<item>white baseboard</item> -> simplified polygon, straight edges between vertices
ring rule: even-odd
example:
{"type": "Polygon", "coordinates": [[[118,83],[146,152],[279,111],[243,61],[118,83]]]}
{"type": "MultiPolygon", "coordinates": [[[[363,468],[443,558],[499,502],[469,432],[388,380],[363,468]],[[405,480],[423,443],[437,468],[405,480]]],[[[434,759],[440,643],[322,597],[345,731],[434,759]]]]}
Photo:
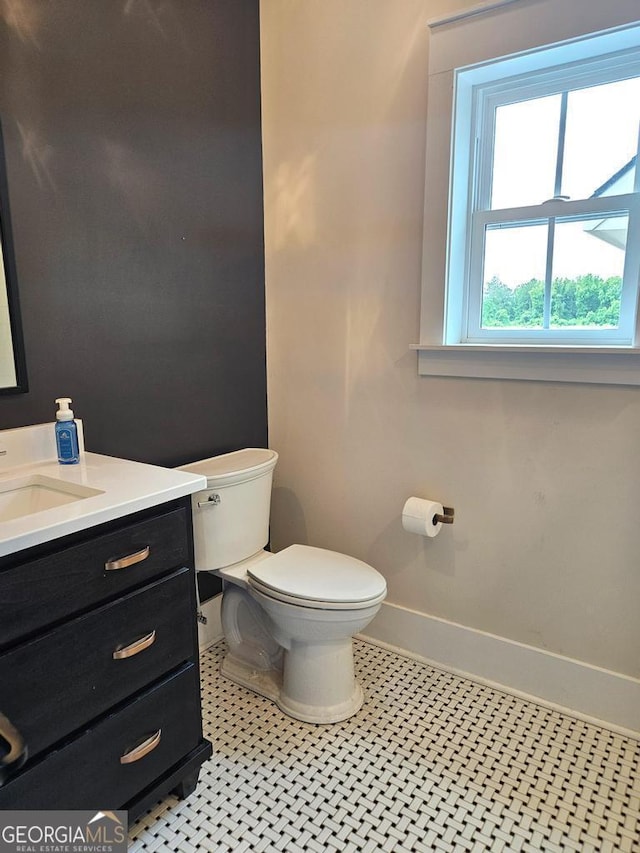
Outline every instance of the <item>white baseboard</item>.
{"type": "Polygon", "coordinates": [[[223,638],[223,635],[220,612],[222,595],[220,594],[199,605],[199,609],[207,620],[207,624],[198,623],[198,631],[199,649],[202,651],[223,638]]]}
{"type": "Polygon", "coordinates": [[[361,638],[424,660],[434,665],[586,720],[600,724],[632,737],[640,737],[640,680],[490,634],[396,605],[385,603],[361,638]]]}

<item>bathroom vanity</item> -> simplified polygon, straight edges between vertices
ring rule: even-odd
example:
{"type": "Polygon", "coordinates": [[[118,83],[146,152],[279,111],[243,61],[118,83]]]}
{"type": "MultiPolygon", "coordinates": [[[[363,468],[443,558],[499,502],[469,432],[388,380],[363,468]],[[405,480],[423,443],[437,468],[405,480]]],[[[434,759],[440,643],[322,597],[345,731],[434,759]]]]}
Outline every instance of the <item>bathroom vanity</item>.
{"type": "MultiPolygon", "coordinates": [[[[171,791],[184,798],[194,789],[201,764],[212,752],[202,735],[190,495],[202,487],[203,477],[83,452],[81,465],[62,467],[47,459],[0,470],[0,809],[128,809],[131,820],[171,791]]],[[[0,433],[0,451],[10,435],[14,430],[0,433]]]]}

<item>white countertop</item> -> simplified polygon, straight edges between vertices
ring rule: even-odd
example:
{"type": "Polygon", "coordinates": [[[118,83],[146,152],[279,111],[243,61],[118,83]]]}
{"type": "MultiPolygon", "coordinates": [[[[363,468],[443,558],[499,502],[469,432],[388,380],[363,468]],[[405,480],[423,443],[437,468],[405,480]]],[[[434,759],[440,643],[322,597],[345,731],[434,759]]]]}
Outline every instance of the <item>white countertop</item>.
{"type": "Polygon", "coordinates": [[[0,557],[104,523],[193,493],[206,488],[206,477],[195,474],[91,453],[83,452],[77,465],[59,465],[57,460],[36,462],[0,470],[0,488],[4,481],[21,477],[37,475],[56,478],[70,484],[85,486],[97,490],[101,493],[63,505],[0,522],[0,557]]]}

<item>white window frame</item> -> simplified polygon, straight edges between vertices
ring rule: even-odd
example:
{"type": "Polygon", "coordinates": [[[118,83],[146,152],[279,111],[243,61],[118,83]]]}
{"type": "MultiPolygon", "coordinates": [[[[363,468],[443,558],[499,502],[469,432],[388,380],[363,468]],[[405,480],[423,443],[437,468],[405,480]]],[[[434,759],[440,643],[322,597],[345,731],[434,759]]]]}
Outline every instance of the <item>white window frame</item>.
{"type": "MultiPolygon", "coordinates": [[[[446,336],[446,343],[550,343],[594,345],[633,346],[635,334],[638,283],[640,276],[640,240],[630,240],[626,253],[620,316],[622,325],[617,329],[582,329],[569,331],[565,329],[523,330],[482,329],[481,321],[485,226],[502,223],[528,224],[549,222],[552,230],[556,219],[564,220],[582,215],[626,213],[629,217],[628,233],[639,234],[639,186],[640,166],[636,170],[636,188],[634,193],[593,199],[553,201],[511,209],[490,210],[496,109],[505,104],[555,94],[567,90],[640,76],[640,50],[626,51],[610,57],[565,65],[532,76],[528,73],[516,77],[500,78],[492,85],[473,85],[473,72],[457,71],[456,93],[466,86],[471,89],[471,109],[462,122],[470,133],[465,146],[460,146],[453,155],[454,175],[463,160],[476,161],[475,180],[471,174],[465,199],[452,198],[452,203],[462,205],[466,221],[465,231],[466,245],[460,246],[460,231],[450,240],[449,257],[463,256],[465,263],[459,270],[449,260],[449,270],[446,336]],[[462,291],[462,300],[452,295],[454,287],[462,291]],[[449,301],[456,303],[453,311],[449,307],[449,301]]],[[[550,258],[547,258],[547,291],[550,286],[550,258]]],[[[466,113],[469,98],[467,94],[462,99],[466,113]]],[[[495,75],[500,75],[500,61],[495,66],[495,75]]],[[[555,193],[561,192],[557,175],[555,193]]]]}
{"type": "MultiPolygon", "coordinates": [[[[478,115],[496,115],[493,109],[483,110],[483,99],[495,107],[504,97],[513,102],[514,89],[529,96],[573,87],[567,80],[608,79],[637,76],[640,65],[640,13],[627,0],[609,0],[608,9],[586,9],[582,0],[545,0],[534,10],[522,0],[495,0],[431,24],[433,30],[443,26],[445,35],[431,45],[427,134],[427,160],[425,198],[425,229],[420,343],[412,347],[418,350],[420,374],[610,383],[640,385],[640,354],[637,312],[637,272],[640,267],[640,239],[632,237],[640,227],[640,206],[636,193],[585,200],[550,202],[528,211],[535,218],[565,218],[585,213],[629,211],[629,238],[625,266],[624,311],[629,323],[626,329],[601,336],[600,345],[593,346],[593,331],[562,332],[562,343],[554,343],[561,335],[537,331],[532,344],[530,331],[490,330],[490,342],[466,317],[479,317],[480,289],[473,296],[465,287],[473,257],[467,235],[472,217],[476,241],[487,222],[511,221],[522,216],[522,208],[499,211],[478,210],[473,214],[473,203],[477,198],[486,206],[490,185],[490,164],[480,163],[478,186],[471,181],[470,151],[476,144],[478,115]],[[466,121],[453,122],[453,98],[468,105],[466,121]],[[454,158],[458,158],[449,183],[444,179],[454,158]],[[569,15],[558,23],[558,5],[569,15]],[[620,73],[620,63],[629,61],[628,72],[620,73]],[[500,65],[501,79],[496,78],[497,59],[500,65]],[[457,202],[448,210],[449,195],[457,202]],[[473,60],[475,67],[470,69],[464,59],[473,60]]],[[[493,128],[483,128],[493,139],[493,128]]],[[[636,169],[636,192],[640,170],[636,169]]]]}

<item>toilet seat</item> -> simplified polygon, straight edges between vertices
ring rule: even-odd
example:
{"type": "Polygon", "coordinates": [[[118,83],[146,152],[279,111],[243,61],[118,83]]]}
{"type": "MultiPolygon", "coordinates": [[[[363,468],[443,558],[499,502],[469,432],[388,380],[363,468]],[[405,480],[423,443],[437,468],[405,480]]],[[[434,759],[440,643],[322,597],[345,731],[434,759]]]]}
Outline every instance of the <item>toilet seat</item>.
{"type": "Polygon", "coordinates": [[[386,594],[386,583],[382,575],[370,566],[356,559],[329,550],[300,545],[293,545],[267,559],[247,567],[248,584],[262,594],[274,599],[302,607],[330,610],[350,610],[369,607],[383,600],[386,594]]]}

